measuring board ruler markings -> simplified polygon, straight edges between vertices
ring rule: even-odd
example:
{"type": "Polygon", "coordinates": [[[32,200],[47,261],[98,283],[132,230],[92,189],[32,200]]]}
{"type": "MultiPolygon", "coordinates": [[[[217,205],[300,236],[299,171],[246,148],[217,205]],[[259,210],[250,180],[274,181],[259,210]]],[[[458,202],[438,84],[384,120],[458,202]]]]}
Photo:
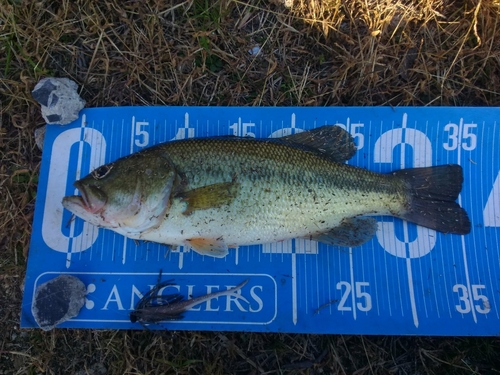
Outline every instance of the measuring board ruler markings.
{"type": "Polygon", "coordinates": [[[87,301],[79,315],[60,326],[67,327],[128,329],[141,327],[130,322],[129,315],[143,294],[155,285],[161,268],[165,279],[173,279],[171,291],[194,297],[233,287],[249,279],[241,292],[246,301],[230,296],[224,296],[194,307],[179,321],[162,323],[158,328],[324,333],[455,335],[497,335],[500,331],[500,127],[496,121],[500,114],[498,108],[371,108],[361,107],[323,108],[120,107],[85,109],[78,120],[66,127],[50,126],[46,134],[23,304],[22,327],[37,327],[30,310],[36,287],[60,274],[71,274],[81,279],[87,287],[87,301]],[[457,202],[468,211],[472,224],[472,232],[466,236],[446,235],[390,217],[378,217],[377,235],[363,246],[352,249],[333,247],[302,239],[234,249],[223,259],[204,257],[186,248],[170,249],[165,245],[129,240],[111,231],[97,228],[70,214],[60,203],[64,196],[78,194],[72,183],[99,166],[158,143],[178,139],[223,135],[245,136],[263,138],[285,136],[324,125],[339,125],[353,135],[358,151],[347,163],[381,173],[407,168],[455,163],[463,167],[465,184],[457,202]]]}

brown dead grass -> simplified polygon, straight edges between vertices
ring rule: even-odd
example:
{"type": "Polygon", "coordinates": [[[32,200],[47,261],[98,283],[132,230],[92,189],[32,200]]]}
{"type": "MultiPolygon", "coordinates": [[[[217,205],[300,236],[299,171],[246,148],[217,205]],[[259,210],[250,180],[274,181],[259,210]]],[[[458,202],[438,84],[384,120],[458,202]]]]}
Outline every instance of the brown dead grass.
{"type": "Polygon", "coordinates": [[[0,374],[157,374],[276,374],[417,374],[490,374],[500,372],[498,338],[429,338],[298,335],[201,332],[174,332],[171,339],[145,332],[92,331],[88,330],[19,331],[19,312],[41,152],[35,147],[33,131],[43,123],[38,106],[29,94],[37,81],[44,76],[70,77],[81,86],[81,94],[89,106],[140,105],[217,105],[274,106],[409,105],[500,106],[500,33],[498,0],[435,1],[383,0],[296,0],[289,10],[278,0],[105,1],[32,1],[0,0],[0,329],[0,374]],[[262,53],[251,56],[248,51],[258,45],[262,53]]]}

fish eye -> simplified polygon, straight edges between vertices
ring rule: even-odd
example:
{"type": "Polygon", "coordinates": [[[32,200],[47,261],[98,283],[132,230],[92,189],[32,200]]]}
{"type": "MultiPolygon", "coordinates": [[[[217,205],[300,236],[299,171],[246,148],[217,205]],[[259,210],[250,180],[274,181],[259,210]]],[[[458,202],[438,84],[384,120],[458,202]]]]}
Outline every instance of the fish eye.
{"type": "Polygon", "coordinates": [[[113,168],[113,164],[108,164],[110,165],[104,165],[99,167],[93,171],[91,173],[92,177],[97,180],[101,179],[108,175],[112,169],[113,168]]]}

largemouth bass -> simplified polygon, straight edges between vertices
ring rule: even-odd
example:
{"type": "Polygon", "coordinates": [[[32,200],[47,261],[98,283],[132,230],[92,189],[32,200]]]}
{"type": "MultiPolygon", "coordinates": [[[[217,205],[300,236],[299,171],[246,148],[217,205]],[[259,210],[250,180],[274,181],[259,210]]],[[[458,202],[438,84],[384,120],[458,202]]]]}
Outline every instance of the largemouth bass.
{"type": "Polygon", "coordinates": [[[224,291],[220,291],[197,297],[185,300],[183,296],[179,294],[171,294],[163,296],[158,294],[162,288],[172,285],[169,281],[159,283],[152,289],[139,301],[134,311],[130,313],[130,319],[132,323],[138,322],[142,324],[145,323],[155,323],[166,320],[178,320],[183,318],[182,314],[197,305],[222,296],[231,296],[249,303],[242,295],[237,292],[248,283],[248,278],[237,286],[224,291]]]}
{"type": "Polygon", "coordinates": [[[246,245],[270,243],[295,238],[306,238],[333,245],[352,247],[359,246],[373,237],[377,229],[377,221],[371,215],[391,215],[443,233],[468,234],[471,226],[466,211],[455,202],[462,188],[462,169],[458,164],[400,170],[389,174],[379,174],[344,164],[356,151],[352,137],[340,127],[326,126],[277,139],[262,139],[230,137],[194,138],[163,143],[143,150],[100,167],[75,183],[82,196],[65,197],[62,203],[66,209],[94,225],[112,230],[132,239],[151,241],[174,246],[179,245],[186,246],[201,254],[224,258],[230,248],[246,245]]]}

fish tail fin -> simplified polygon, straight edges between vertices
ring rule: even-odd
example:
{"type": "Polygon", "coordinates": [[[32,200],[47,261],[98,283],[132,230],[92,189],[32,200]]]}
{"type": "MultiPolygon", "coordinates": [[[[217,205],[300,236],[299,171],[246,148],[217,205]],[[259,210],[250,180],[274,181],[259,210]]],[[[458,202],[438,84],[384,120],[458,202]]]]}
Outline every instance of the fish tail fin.
{"type": "Polygon", "coordinates": [[[408,191],[407,211],[399,216],[403,219],[414,223],[443,233],[464,234],[468,234],[471,229],[471,224],[467,213],[459,204],[455,202],[462,189],[463,177],[462,167],[458,165],[450,164],[446,165],[423,168],[416,168],[406,169],[394,172],[393,175],[404,180],[408,191]]]}

